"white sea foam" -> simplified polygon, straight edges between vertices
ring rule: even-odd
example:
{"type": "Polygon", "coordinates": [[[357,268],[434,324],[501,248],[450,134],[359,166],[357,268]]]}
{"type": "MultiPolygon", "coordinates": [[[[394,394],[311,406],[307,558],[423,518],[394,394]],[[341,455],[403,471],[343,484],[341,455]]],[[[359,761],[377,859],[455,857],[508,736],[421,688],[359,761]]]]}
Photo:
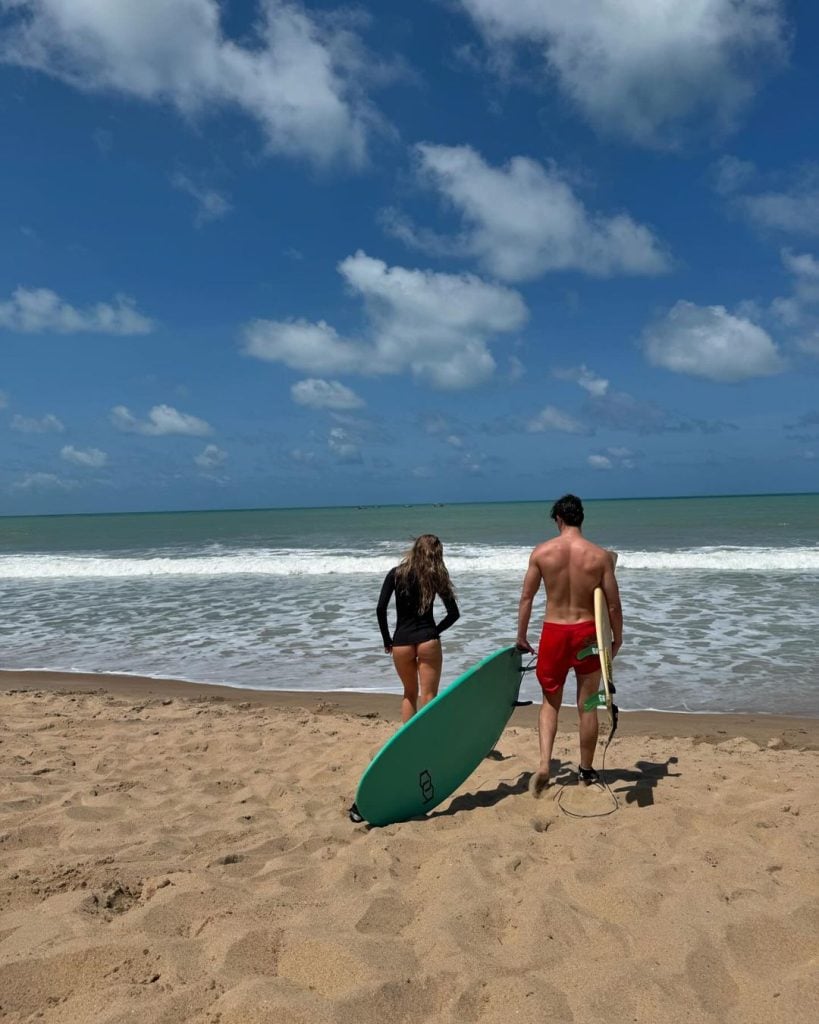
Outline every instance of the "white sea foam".
{"type": "MultiPolygon", "coordinates": [[[[395,556],[353,549],[341,552],[337,549],[252,549],[214,554],[151,555],[142,557],[62,554],[23,554],[0,556],[0,578],[25,580],[110,578],[265,576],[281,577],[383,574],[395,563],[395,556]]],[[[618,571],[692,571],[714,573],[819,573],[819,547],[814,547],[702,547],[673,550],[626,550],[619,553],[618,571]]],[[[447,564],[452,575],[493,574],[519,574],[528,560],[530,549],[514,546],[452,545],[447,556],[447,564]]]]}

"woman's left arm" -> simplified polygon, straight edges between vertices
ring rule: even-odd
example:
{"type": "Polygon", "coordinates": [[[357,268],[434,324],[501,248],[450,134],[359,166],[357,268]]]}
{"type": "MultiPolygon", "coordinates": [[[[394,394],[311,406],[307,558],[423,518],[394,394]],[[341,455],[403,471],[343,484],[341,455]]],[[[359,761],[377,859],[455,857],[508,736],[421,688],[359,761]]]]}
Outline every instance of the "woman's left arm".
{"type": "Polygon", "coordinates": [[[453,595],[446,596],[439,595],[444,603],[447,614],[441,622],[436,625],[436,629],[439,635],[456,622],[460,616],[459,608],[453,595]]]}

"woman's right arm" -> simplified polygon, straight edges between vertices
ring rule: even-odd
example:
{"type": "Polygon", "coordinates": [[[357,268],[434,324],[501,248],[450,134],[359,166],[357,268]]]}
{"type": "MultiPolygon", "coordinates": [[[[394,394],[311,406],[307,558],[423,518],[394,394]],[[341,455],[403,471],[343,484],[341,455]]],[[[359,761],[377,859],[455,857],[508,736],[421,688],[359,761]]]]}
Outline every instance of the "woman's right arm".
{"type": "Polygon", "coordinates": [[[384,645],[385,651],[389,652],[392,647],[392,638],[389,631],[387,616],[387,608],[395,588],[395,569],[391,569],[384,581],[381,590],[376,610],[379,628],[381,633],[384,645]]]}

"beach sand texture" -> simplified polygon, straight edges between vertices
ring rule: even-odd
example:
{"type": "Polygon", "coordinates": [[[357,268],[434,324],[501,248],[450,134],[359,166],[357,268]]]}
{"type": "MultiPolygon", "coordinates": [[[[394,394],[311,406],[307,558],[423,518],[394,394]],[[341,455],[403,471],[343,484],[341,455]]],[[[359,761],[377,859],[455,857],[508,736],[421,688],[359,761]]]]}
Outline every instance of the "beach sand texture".
{"type": "MultiPolygon", "coordinates": [[[[684,737],[670,736],[661,715],[631,732],[627,715],[607,758],[620,809],[608,817],[581,820],[561,813],[551,791],[535,802],[525,789],[537,753],[533,714],[518,713],[497,747],[503,760],[487,759],[459,792],[429,818],[375,830],[351,824],[345,812],[366,761],[395,729],[394,716],[367,717],[363,699],[302,694],[297,702],[208,696],[209,688],[130,684],[105,690],[13,689],[0,693],[0,1019],[9,1022],[191,1024],[354,1024],[444,1022],[591,1024],[595,1022],[790,1022],[813,1021],[819,1001],[818,722],[787,730],[773,717],[743,739],[741,719],[725,717],[723,733],[702,742],[694,715],[684,737]]],[[[580,813],[609,809],[605,794],[568,785],[563,806],[580,813]]],[[[555,753],[567,766],[576,762],[574,716],[566,709],[555,753]]]]}

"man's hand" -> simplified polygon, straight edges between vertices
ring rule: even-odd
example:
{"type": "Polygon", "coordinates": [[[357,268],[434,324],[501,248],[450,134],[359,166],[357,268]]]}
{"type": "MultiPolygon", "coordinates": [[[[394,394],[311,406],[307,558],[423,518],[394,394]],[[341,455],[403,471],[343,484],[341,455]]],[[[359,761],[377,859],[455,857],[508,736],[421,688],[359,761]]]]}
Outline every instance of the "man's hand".
{"type": "Polygon", "coordinates": [[[612,659],[614,659],[622,646],[622,639],[618,641],[612,641],[612,659]]]}
{"type": "Polygon", "coordinates": [[[517,650],[535,655],[535,651],[529,643],[527,638],[523,637],[516,640],[516,646],[517,650]]]}
{"type": "Polygon", "coordinates": [[[391,654],[392,652],[392,645],[385,645],[384,648],[384,653],[387,654],[391,654]]]}

